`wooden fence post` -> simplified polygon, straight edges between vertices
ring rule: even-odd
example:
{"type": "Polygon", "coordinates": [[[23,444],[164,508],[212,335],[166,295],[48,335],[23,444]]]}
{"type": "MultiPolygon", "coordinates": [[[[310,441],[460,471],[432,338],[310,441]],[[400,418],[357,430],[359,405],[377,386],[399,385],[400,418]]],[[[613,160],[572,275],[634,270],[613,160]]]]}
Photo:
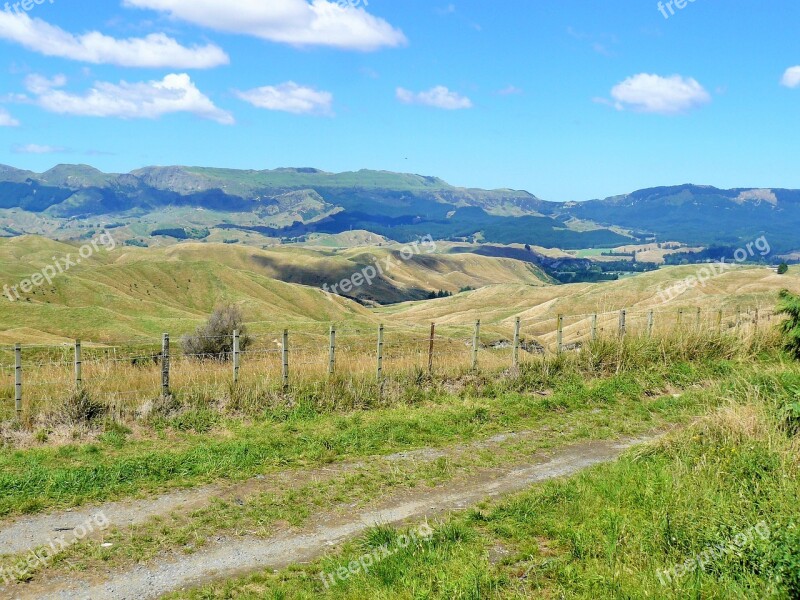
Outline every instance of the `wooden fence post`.
{"type": "Polygon", "coordinates": [[[240,358],[240,339],[238,330],[234,330],[233,335],[233,347],[232,351],[233,371],[233,380],[234,384],[237,384],[239,380],[240,358]]]}
{"type": "Polygon", "coordinates": [[[696,328],[698,331],[701,329],[702,311],[702,310],[699,306],[696,311],[696,328]]]}
{"type": "Polygon", "coordinates": [[[336,329],[335,325],[330,325],[329,344],[329,351],[328,372],[329,377],[335,374],[335,359],[336,337],[336,329]]]}
{"type": "Polygon", "coordinates": [[[480,341],[480,320],[477,320],[475,324],[472,349],[472,371],[477,370],[478,364],[478,352],[480,341]]]}
{"type": "Polygon", "coordinates": [[[432,321],[430,331],[429,345],[428,356],[428,370],[429,374],[432,374],[433,370],[434,346],[435,332],[435,323],[432,321]]]}
{"type": "Polygon", "coordinates": [[[289,330],[285,329],[283,332],[282,343],[282,372],[283,390],[286,391],[289,387],[289,330]]]}
{"type": "Polygon", "coordinates": [[[684,309],[679,309],[678,316],[678,321],[677,323],[679,328],[682,325],[683,321],[683,319],[684,309]]]}
{"type": "Polygon", "coordinates": [[[593,342],[597,340],[598,336],[598,315],[593,313],[592,318],[592,322],[591,326],[592,332],[592,340],[593,342]]]}
{"type": "Polygon", "coordinates": [[[760,315],[759,308],[755,309],[754,319],[754,323],[755,333],[758,333],[759,329],[759,323],[760,315]]]}
{"type": "Polygon", "coordinates": [[[21,345],[16,343],[15,348],[15,409],[18,420],[21,420],[22,412],[22,366],[21,345]]]}
{"type": "Polygon", "coordinates": [[[648,314],[648,337],[652,338],[653,337],[654,329],[654,310],[651,309],[648,314]]]}
{"type": "Polygon", "coordinates": [[[724,310],[719,310],[717,316],[717,324],[718,334],[722,334],[723,311],[724,310]]]}
{"type": "Polygon", "coordinates": [[[170,342],[169,333],[164,333],[162,339],[162,395],[166,397],[170,394],[170,342]]]}
{"type": "Polygon", "coordinates": [[[74,352],[74,361],[75,381],[76,389],[80,390],[82,386],[82,350],[81,341],[77,340],[75,343],[74,352]]]}
{"type": "Polygon", "coordinates": [[[563,327],[564,317],[561,313],[557,317],[557,354],[562,354],[563,350],[563,327]]]}
{"type": "Polygon", "coordinates": [[[382,384],[383,376],[383,360],[384,338],[384,325],[380,324],[378,332],[377,355],[377,381],[382,384]]]}
{"type": "Polygon", "coordinates": [[[621,309],[619,316],[619,337],[624,338],[626,334],[626,321],[627,313],[626,309],[621,309]]]}
{"type": "Polygon", "coordinates": [[[736,321],[735,323],[737,335],[740,332],[741,328],[741,308],[737,305],[736,312],[736,321]]]}
{"type": "Polygon", "coordinates": [[[513,343],[512,363],[514,368],[518,368],[519,364],[519,354],[520,338],[521,318],[517,317],[515,321],[515,325],[513,343]]]}

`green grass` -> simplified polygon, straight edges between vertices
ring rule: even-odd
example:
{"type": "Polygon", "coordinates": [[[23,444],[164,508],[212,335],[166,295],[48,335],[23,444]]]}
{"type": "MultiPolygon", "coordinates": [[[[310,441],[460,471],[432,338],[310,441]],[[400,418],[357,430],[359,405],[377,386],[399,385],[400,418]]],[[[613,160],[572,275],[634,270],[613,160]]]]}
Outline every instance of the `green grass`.
{"type": "Polygon", "coordinates": [[[381,527],[346,545],[342,552],[311,564],[222,582],[168,596],[173,599],[326,598],[579,598],[692,598],[696,599],[765,598],[788,599],[800,597],[800,521],[796,504],[800,495],[800,441],[787,426],[781,408],[796,399],[800,383],[800,369],[795,365],[729,379],[719,391],[730,403],[687,430],[674,434],[660,443],[633,450],[616,463],[600,466],[568,479],[549,482],[493,504],[485,504],[435,525],[433,539],[401,548],[399,537],[404,532],[381,527]],[[365,570],[359,559],[384,544],[397,551],[365,570]],[[326,587],[319,573],[349,573],[348,577],[326,587]],[[695,566],[684,574],[662,574],[681,564],[695,566]],[[697,556],[703,557],[704,568],[698,568],[697,556]]]}

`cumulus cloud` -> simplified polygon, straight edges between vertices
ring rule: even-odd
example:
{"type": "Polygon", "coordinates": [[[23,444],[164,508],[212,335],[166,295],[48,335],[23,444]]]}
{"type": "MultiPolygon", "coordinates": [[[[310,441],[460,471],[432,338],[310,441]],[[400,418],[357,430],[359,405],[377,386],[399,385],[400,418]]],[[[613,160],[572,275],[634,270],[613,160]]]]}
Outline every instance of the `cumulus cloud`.
{"type": "Polygon", "coordinates": [[[789,88],[795,88],[800,87],[800,66],[795,66],[787,69],[783,76],[782,81],[782,85],[789,88]]]}
{"type": "Polygon", "coordinates": [[[51,154],[63,152],[67,149],[66,148],[47,145],[30,144],[29,144],[15,146],[12,150],[13,152],[19,154],[51,154]]]}
{"type": "Polygon", "coordinates": [[[77,36],[37,18],[33,19],[23,12],[0,11],[0,38],[19,44],[27,49],[46,56],[59,57],[94,64],[107,64],[128,67],[199,69],[229,64],[229,58],[225,52],[215,45],[185,47],[163,33],[152,34],[142,38],[117,39],[94,31],[77,36]]]}
{"type": "Polygon", "coordinates": [[[83,94],[75,94],[59,89],[66,85],[66,78],[60,76],[50,79],[37,75],[31,75],[26,80],[26,87],[35,97],[30,101],[50,112],[58,114],[129,119],[145,118],[155,119],[167,114],[186,112],[227,125],[234,124],[234,119],[231,114],[219,108],[195,86],[188,74],[171,74],[158,81],[130,83],[124,81],[119,83],[96,82],[90,90],[83,94]]]}
{"type": "Polygon", "coordinates": [[[364,51],[372,51],[384,47],[396,47],[407,43],[405,35],[386,21],[369,14],[364,8],[352,3],[327,0],[241,0],[234,5],[213,0],[123,0],[126,7],[149,9],[169,14],[172,18],[219,31],[253,36],[274,42],[305,46],[317,45],[364,51]]]}
{"type": "Polygon", "coordinates": [[[309,87],[301,86],[292,81],[275,86],[266,86],[247,91],[235,92],[239,98],[259,108],[276,111],[280,111],[298,114],[332,115],[333,96],[330,92],[319,91],[309,87]]]}
{"type": "Polygon", "coordinates": [[[472,101],[468,98],[450,90],[444,86],[436,86],[430,90],[417,93],[408,90],[401,87],[396,90],[397,99],[406,104],[418,104],[448,110],[468,109],[473,107],[472,101]]]}
{"type": "Polygon", "coordinates": [[[15,119],[4,109],[0,107],[0,127],[15,127],[19,125],[19,121],[15,119]]]}
{"type": "Polygon", "coordinates": [[[685,78],[679,75],[664,77],[658,75],[642,73],[631,77],[618,84],[611,90],[614,106],[619,110],[632,110],[638,112],[672,115],[682,113],[710,102],[712,97],[694,78],[685,78]]]}

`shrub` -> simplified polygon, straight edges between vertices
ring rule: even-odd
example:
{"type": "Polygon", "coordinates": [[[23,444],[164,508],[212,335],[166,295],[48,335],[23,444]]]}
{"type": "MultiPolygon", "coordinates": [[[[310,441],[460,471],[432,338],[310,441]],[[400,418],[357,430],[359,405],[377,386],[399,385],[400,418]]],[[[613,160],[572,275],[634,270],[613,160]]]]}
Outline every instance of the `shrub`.
{"type": "Polygon", "coordinates": [[[84,390],[79,390],[68,397],[58,411],[56,418],[59,423],[73,425],[90,424],[98,418],[102,416],[106,413],[106,407],[96,401],[84,390]]]}
{"type": "Polygon", "coordinates": [[[787,273],[789,269],[789,267],[787,263],[786,262],[782,262],[778,267],[777,272],[779,275],[783,275],[787,273]]]}
{"type": "Polygon", "coordinates": [[[240,308],[235,305],[223,305],[215,309],[205,325],[198,328],[194,334],[186,334],[181,341],[183,350],[186,355],[201,359],[229,360],[233,349],[233,332],[239,330],[239,346],[241,351],[245,351],[251,342],[251,338],[248,336],[240,308]]]}
{"type": "Polygon", "coordinates": [[[780,299],[778,307],[778,313],[789,317],[779,326],[784,337],[784,342],[786,350],[795,358],[800,360],[800,297],[784,289],[780,293],[780,299]]]}

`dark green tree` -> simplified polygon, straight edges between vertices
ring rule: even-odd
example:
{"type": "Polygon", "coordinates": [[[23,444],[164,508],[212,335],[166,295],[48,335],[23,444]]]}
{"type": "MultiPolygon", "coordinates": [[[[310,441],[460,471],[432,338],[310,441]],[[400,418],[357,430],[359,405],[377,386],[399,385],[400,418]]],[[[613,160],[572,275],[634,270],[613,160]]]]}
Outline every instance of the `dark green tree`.
{"type": "Polygon", "coordinates": [[[786,262],[782,262],[778,267],[777,272],[779,275],[783,275],[787,273],[789,269],[789,267],[787,263],[786,262]]]}

